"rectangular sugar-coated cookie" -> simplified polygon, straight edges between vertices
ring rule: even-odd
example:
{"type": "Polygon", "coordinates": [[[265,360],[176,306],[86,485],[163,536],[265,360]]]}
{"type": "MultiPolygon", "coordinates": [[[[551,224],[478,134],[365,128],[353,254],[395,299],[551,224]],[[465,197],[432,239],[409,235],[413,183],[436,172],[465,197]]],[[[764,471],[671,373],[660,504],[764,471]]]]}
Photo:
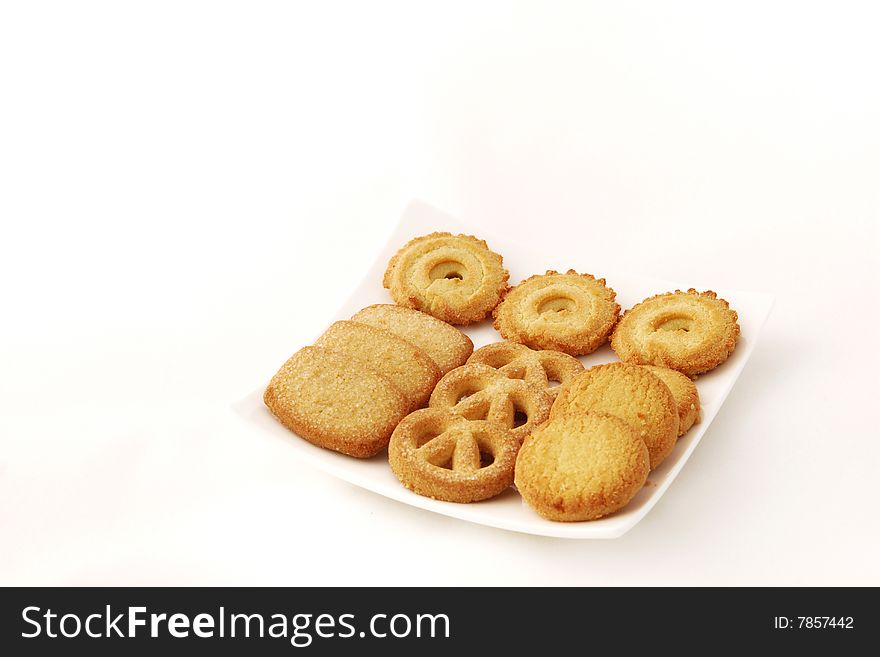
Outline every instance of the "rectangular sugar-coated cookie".
{"type": "Polygon", "coordinates": [[[409,411],[410,403],[387,378],[343,354],[314,347],[305,347],[292,356],[272,378],[264,394],[264,402],[282,424],[314,444],[352,456],[362,458],[374,455],[386,446],[395,427],[409,411]]]}
{"type": "Polygon", "coordinates": [[[331,325],[314,345],[344,354],[390,379],[409,401],[411,410],[422,407],[427,401],[441,375],[437,364],[423,351],[410,342],[389,331],[353,321],[338,321],[331,325]]]}
{"type": "Polygon", "coordinates": [[[465,363],[473,351],[473,343],[467,335],[449,324],[420,311],[392,304],[377,304],[366,307],[351,317],[352,321],[366,324],[389,331],[410,342],[425,352],[438,365],[442,375],[465,363]]]}

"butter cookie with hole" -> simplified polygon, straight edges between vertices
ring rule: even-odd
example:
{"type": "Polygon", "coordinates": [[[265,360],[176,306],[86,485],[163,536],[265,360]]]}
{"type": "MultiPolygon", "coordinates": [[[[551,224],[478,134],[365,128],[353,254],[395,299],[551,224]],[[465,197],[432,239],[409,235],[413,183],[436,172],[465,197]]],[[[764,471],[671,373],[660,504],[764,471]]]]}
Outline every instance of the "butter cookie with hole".
{"type": "Polygon", "coordinates": [[[735,349],[740,330],[737,313],[731,309],[727,301],[718,298],[714,291],[698,292],[693,288],[685,292],[679,290],[648,298],[625,312],[611,338],[611,347],[622,361],[643,365],[655,365],[676,370],[690,377],[711,370],[725,361],[735,349]]]}
{"type": "Polygon", "coordinates": [[[383,284],[397,304],[424,312],[451,324],[464,325],[482,320],[496,307],[508,287],[508,272],[503,266],[502,257],[489,249],[485,241],[472,236],[436,232],[410,240],[390,260],[383,279],[383,284]]]}
{"type": "Polygon", "coordinates": [[[574,356],[590,354],[605,342],[617,322],[620,306],[615,302],[616,292],[605,285],[605,279],[597,279],[591,275],[570,270],[563,274],[553,271],[530,277],[508,291],[504,299],[494,310],[494,326],[505,339],[539,350],[555,350],[574,356]]]}

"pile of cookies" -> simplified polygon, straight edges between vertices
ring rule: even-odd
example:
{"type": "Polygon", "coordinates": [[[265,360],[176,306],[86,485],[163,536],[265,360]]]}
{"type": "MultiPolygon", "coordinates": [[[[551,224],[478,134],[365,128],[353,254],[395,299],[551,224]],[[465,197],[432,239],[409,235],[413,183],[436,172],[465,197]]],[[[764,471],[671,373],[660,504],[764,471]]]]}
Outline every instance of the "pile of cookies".
{"type": "Polygon", "coordinates": [[[265,404],[284,425],[316,445],[365,459],[387,448],[389,465],[402,484],[416,493],[451,502],[474,502],[494,497],[514,484],[527,504],[545,518],[560,521],[591,520],[614,512],[627,505],[700,415],[700,399],[692,377],[722,364],[734,350],[739,333],[736,313],[712,292],[678,291],[653,296],[621,314],[615,292],[600,278],[572,270],[535,275],[510,288],[502,257],[476,237],[437,232],[410,240],[389,262],[383,282],[396,304],[370,305],[346,320],[334,323],[316,342],[293,355],[272,379],[264,394],[265,404]],[[478,322],[491,315],[503,340],[474,351],[471,339],[453,326],[478,322]],[[586,369],[576,357],[587,355],[609,340],[620,361],[586,369]]]}
{"type": "Polygon", "coordinates": [[[472,341],[459,330],[429,315],[396,305],[373,305],[359,311],[348,321],[335,322],[312,346],[303,348],[292,356],[273,377],[263,396],[266,405],[284,425],[314,444],[352,456],[364,458],[372,456],[386,447],[393,430],[408,413],[424,406],[442,375],[464,363],[473,350],[472,341]]]}

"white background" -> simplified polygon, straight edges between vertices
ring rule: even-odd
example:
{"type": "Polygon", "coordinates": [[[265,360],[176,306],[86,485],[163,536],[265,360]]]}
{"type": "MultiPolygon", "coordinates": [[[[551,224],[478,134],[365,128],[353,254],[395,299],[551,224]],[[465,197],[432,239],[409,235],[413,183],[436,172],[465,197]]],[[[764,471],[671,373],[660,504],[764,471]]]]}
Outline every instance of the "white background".
{"type": "Polygon", "coordinates": [[[0,584],[880,584],[877,399],[877,224],[880,217],[880,110],[878,11],[868,3],[426,3],[3,2],[0,13],[0,584]],[[264,383],[282,361],[322,328],[371,262],[408,200],[417,196],[469,223],[473,231],[511,231],[527,247],[559,255],[548,267],[624,271],[703,285],[771,291],[778,301],[750,363],[686,468],[649,516],[621,540],[572,542],[502,532],[435,515],[356,489],[291,460],[283,444],[258,439],[229,405],[264,383]]]}

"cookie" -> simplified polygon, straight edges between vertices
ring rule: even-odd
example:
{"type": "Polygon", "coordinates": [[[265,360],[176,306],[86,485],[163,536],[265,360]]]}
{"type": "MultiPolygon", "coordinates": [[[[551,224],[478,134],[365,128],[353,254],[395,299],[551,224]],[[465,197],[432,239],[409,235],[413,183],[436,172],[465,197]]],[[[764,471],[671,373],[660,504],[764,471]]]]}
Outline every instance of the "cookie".
{"type": "Polygon", "coordinates": [[[422,311],[451,324],[469,324],[483,319],[497,305],[508,286],[508,272],[502,265],[502,257],[490,250],[484,241],[471,236],[439,232],[412,239],[391,258],[384,276],[383,284],[397,304],[422,311]]]}
{"type": "Polygon", "coordinates": [[[695,423],[699,422],[701,409],[699,396],[695,382],[678,371],[656,366],[643,366],[665,383],[672,393],[678,409],[679,421],[679,437],[685,434],[695,423]]]}
{"type": "Polygon", "coordinates": [[[473,344],[469,337],[454,327],[425,313],[393,304],[378,304],[366,307],[352,316],[351,320],[389,331],[410,342],[426,353],[437,365],[442,375],[464,363],[473,351],[473,344]]]}
{"type": "Polygon", "coordinates": [[[431,396],[429,404],[431,408],[448,410],[469,420],[488,420],[508,429],[520,441],[549,416],[552,399],[546,391],[523,380],[511,379],[489,366],[475,363],[459,367],[445,375],[438,383],[431,396]]]}
{"type": "Polygon", "coordinates": [[[614,512],[625,506],[643,486],[650,470],[648,449],[629,423],[617,417],[601,413],[586,413],[553,418],[539,428],[524,442],[517,456],[515,468],[515,484],[527,504],[543,517],[556,521],[583,521],[596,519],[614,512]]]}
{"type": "Polygon", "coordinates": [[[561,352],[549,350],[533,350],[521,344],[505,341],[487,345],[474,352],[468,360],[468,363],[479,363],[496,369],[509,378],[524,380],[528,383],[546,390],[551,397],[555,398],[558,390],[558,386],[584,370],[583,365],[575,358],[561,352]]]}
{"type": "Polygon", "coordinates": [[[501,425],[484,420],[470,421],[447,410],[430,408],[416,411],[404,418],[394,431],[389,446],[389,463],[392,470],[404,486],[421,495],[451,502],[468,503],[495,497],[512,484],[516,456],[520,441],[501,425]]]}
{"type": "Polygon", "coordinates": [[[737,313],[730,308],[727,301],[717,298],[717,294],[711,291],[699,293],[693,288],[685,292],[679,290],[648,298],[625,312],[611,338],[611,347],[622,361],[638,364],[662,366],[679,371],[690,377],[712,369],[724,362],[734,350],[740,332],[737,313]]]}
{"type": "Polygon", "coordinates": [[[646,369],[635,365],[617,362],[592,367],[562,386],[551,410],[551,419],[563,416],[581,415],[591,412],[604,412],[629,422],[648,448],[652,469],[656,468],[672,450],[678,437],[679,423],[678,409],[671,391],[660,379],[646,369]]]}
{"type": "Polygon", "coordinates": [[[618,318],[620,307],[615,301],[615,291],[605,285],[605,280],[570,270],[565,275],[552,271],[531,277],[509,290],[504,299],[494,310],[494,325],[504,338],[533,348],[560,351],[573,356],[590,354],[606,341],[618,318]]]}
{"type": "Polygon", "coordinates": [[[359,458],[369,457],[384,449],[394,429],[409,411],[410,403],[390,380],[376,372],[358,365],[345,355],[314,347],[305,347],[292,356],[272,378],[264,394],[264,403],[282,424],[313,444],[359,458]]]}
{"type": "Polygon", "coordinates": [[[399,389],[410,404],[409,411],[424,406],[440,376],[439,368],[434,361],[415,345],[385,330],[352,321],[337,321],[316,341],[315,346],[338,352],[385,376],[399,389]]]}

